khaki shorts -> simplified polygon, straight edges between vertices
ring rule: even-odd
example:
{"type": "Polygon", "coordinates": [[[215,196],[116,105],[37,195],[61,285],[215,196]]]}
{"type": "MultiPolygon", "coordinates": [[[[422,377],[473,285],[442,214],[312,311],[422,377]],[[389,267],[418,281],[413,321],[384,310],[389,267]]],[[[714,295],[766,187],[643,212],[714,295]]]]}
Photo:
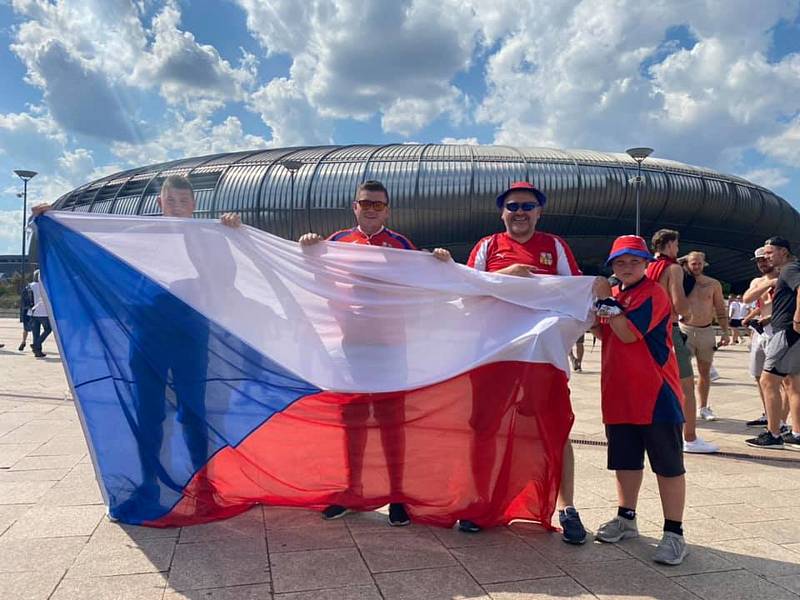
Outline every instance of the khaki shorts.
{"type": "Polygon", "coordinates": [[[709,363],[713,361],[716,342],[715,330],[711,325],[704,327],[697,327],[681,323],[679,323],[680,328],[687,336],[686,344],[691,354],[695,356],[698,361],[709,363]]]}
{"type": "Polygon", "coordinates": [[[677,359],[679,370],[679,375],[680,379],[685,379],[694,375],[691,359],[691,355],[687,347],[680,330],[677,324],[673,324],[672,329],[672,338],[674,350],[677,359]]]}

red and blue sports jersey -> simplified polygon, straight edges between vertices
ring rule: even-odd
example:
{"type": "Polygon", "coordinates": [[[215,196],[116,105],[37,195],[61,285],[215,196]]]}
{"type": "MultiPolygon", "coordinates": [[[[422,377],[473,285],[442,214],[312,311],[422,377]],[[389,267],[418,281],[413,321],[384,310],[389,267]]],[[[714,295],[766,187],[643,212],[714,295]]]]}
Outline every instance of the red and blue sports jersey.
{"type": "Polygon", "coordinates": [[[645,276],[641,281],[624,290],[617,287],[613,288],[613,296],[622,305],[631,329],[636,335],[637,341],[626,344],[615,335],[608,324],[601,324],[602,351],[601,392],[603,420],[605,424],[684,423],[683,400],[677,362],[671,339],[671,303],[667,294],[659,284],[645,276]]]}
{"type": "Polygon", "coordinates": [[[396,232],[384,227],[373,235],[369,236],[361,231],[359,227],[355,227],[350,229],[341,230],[334,233],[327,238],[328,241],[334,241],[367,245],[389,247],[399,249],[403,249],[416,250],[417,249],[408,238],[396,232]]]}
{"type": "Polygon", "coordinates": [[[467,265],[482,271],[494,272],[515,264],[530,265],[536,274],[561,275],[578,275],[582,274],[568,245],[560,237],[550,234],[536,231],[532,237],[524,244],[516,241],[505,232],[495,234],[482,238],[472,250],[467,265]]]}

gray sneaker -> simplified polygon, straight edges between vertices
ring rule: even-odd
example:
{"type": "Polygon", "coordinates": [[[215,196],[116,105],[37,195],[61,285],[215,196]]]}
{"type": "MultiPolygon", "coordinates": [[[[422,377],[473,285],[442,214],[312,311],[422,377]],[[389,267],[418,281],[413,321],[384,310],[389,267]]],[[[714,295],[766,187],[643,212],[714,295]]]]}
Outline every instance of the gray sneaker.
{"type": "Polygon", "coordinates": [[[673,532],[665,531],[661,540],[657,546],[653,559],[655,562],[668,565],[680,565],[688,553],[688,548],[684,537],[673,532]]]}
{"type": "Polygon", "coordinates": [[[639,535],[636,519],[630,520],[617,516],[599,527],[594,537],[602,542],[611,543],[615,543],[623,539],[638,537],[639,535]]]}

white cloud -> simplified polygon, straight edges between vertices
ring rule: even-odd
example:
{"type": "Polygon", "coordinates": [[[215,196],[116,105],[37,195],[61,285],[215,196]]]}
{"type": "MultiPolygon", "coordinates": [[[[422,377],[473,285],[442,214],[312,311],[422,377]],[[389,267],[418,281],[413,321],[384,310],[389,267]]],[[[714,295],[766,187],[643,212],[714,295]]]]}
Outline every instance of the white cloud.
{"type": "Polygon", "coordinates": [[[741,174],[741,177],[752,182],[774,191],[790,182],[790,178],[779,168],[763,168],[761,169],[754,169],[741,174]]]}
{"type": "Polygon", "coordinates": [[[259,113],[263,121],[272,131],[272,145],[277,146],[332,144],[333,126],[331,121],[320,116],[307,100],[294,81],[284,78],[275,78],[251,96],[249,105],[251,109],[259,113]]]}
{"type": "Polygon", "coordinates": [[[181,14],[177,6],[169,4],[153,19],[152,34],[154,39],[148,53],[143,53],[135,68],[133,78],[142,88],[155,84],[160,86],[162,96],[171,104],[193,101],[200,97],[220,101],[242,98],[245,90],[253,86],[256,76],[257,61],[254,56],[243,51],[240,68],[233,68],[228,61],[224,60],[213,46],[198,43],[192,33],[179,29],[181,14]]]}
{"type": "Polygon", "coordinates": [[[28,19],[19,26],[11,47],[27,68],[26,81],[42,89],[49,112],[65,131],[92,136],[99,139],[136,143],[152,135],[153,127],[145,127],[139,106],[149,89],[158,89],[168,104],[182,104],[194,110],[197,102],[212,103],[216,109],[229,100],[241,100],[255,81],[256,58],[243,51],[239,66],[233,67],[212,46],[199,44],[191,33],[178,29],[181,15],[176,3],[169,1],[153,19],[150,31],[143,21],[142,7],[127,0],[63,0],[53,3],[43,0],[14,0],[13,7],[17,13],[28,19]]]}
{"type": "Polygon", "coordinates": [[[781,18],[794,19],[800,9],[798,3],[785,0],[763,1],[756,12],[748,2],[695,2],[688,11],[686,3],[585,0],[581,2],[520,3],[501,20],[496,9],[477,1],[473,4],[481,20],[488,24],[484,31],[485,40],[497,39],[497,50],[489,58],[487,66],[488,93],[477,111],[477,120],[497,126],[495,142],[521,145],[618,149],[634,145],[654,145],[658,155],[721,168],[737,161],[745,149],[752,148],[760,137],[774,135],[788,128],[779,119],[800,110],[800,71],[797,54],[772,65],[766,58],[771,41],[769,31],[781,18]],[[698,42],[690,49],[681,49],[675,44],[662,44],[668,28],[685,25],[698,42]],[[659,61],[642,74],[642,61],[658,55],[659,61]],[[495,17],[484,21],[484,10],[495,17]]]}
{"type": "Polygon", "coordinates": [[[775,135],[762,137],[758,142],[758,148],[764,154],[789,166],[800,168],[800,114],[775,135]]]}
{"type": "Polygon", "coordinates": [[[114,143],[111,150],[122,162],[132,166],[145,165],[183,157],[266,147],[270,145],[269,141],[257,136],[244,133],[240,120],[234,116],[229,116],[220,123],[214,124],[209,114],[201,114],[188,117],[179,111],[172,111],[171,116],[171,124],[157,138],[142,144],[114,143]]]}
{"type": "Polygon", "coordinates": [[[21,249],[22,237],[22,208],[13,210],[0,210],[0,254],[19,254],[21,249]]]}
{"type": "MultiPolygon", "coordinates": [[[[476,44],[478,27],[470,7],[457,0],[406,0],[394,2],[366,2],[359,0],[319,0],[315,2],[237,0],[246,12],[249,29],[269,52],[289,53],[293,59],[290,81],[294,90],[324,117],[366,119],[381,112],[386,130],[409,135],[443,114],[452,114],[455,119],[461,118],[461,92],[449,84],[455,75],[468,67],[476,44]]],[[[283,126],[285,138],[301,137],[301,131],[288,132],[292,125],[283,126]]]]}
{"type": "Polygon", "coordinates": [[[475,137],[461,138],[446,137],[441,140],[441,144],[464,145],[478,145],[479,143],[478,138],[475,137]]]}

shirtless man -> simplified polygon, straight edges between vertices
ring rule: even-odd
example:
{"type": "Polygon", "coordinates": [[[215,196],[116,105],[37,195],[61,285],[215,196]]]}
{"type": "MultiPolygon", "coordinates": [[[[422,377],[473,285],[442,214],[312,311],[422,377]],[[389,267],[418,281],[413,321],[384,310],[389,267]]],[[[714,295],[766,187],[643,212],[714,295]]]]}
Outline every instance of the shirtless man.
{"type": "Polygon", "coordinates": [[[727,312],[720,282],[703,274],[705,263],[705,253],[694,251],[687,254],[687,269],[695,280],[695,285],[688,297],[690,317],[680,322],[680,329],[687,337],[687,346],[692,354],[696,357],[698,370],[697,395],[700,401],[699,413],[701,418],[711,421],[717,419],[708,404],[710,381],[710,374],[715,347],[730,345],[730,333],[727,312]],[[717,345],[713,324],[715,315],[723,333],[717,345]]]}
{"type": "Polygon", "coordinates": [[[713,453],[719,450],[717,446],[698,437],[696,433],[696,402],[694,388],[694,376],[690,353],[678,324],[678,315],[685,319],[690,319],[689,303],[683,287],[684,270],[677,264],[676,258],[679,252],[679,232],[662,228],[653,235],[651,243],[656,260],[649,265],[646,272],[648,277],[658,282],[667,293],[672,303],[672,340],[679,367],[679,373],[684,400],[685,421],[683,434],[684,438],[683,451],[687,453],[713,453]]]}
{"type": "MultiPolygon", "coordinates": [[[[753,258],[761,275],[752,280],[748,289],[742,296],[743,303],[748,304],[754,302],[758,305],[743,320],[744,325],[750,324],[753,330],[751,339],[750,362],[750,373],[756,381],[764,411],[761,417],[745,423],[749,427],[766,427],[767,421],[763,390],[760,384],[760,376],[763,369],[766,345],[773,333],[771,324],[772,306],[772,294],[780,271],[767,259],[764,246],[756,249],[753,258]]],[[[787,420],[789,410],[788,397],[782,389],[782,425],[787,420]]]]}

